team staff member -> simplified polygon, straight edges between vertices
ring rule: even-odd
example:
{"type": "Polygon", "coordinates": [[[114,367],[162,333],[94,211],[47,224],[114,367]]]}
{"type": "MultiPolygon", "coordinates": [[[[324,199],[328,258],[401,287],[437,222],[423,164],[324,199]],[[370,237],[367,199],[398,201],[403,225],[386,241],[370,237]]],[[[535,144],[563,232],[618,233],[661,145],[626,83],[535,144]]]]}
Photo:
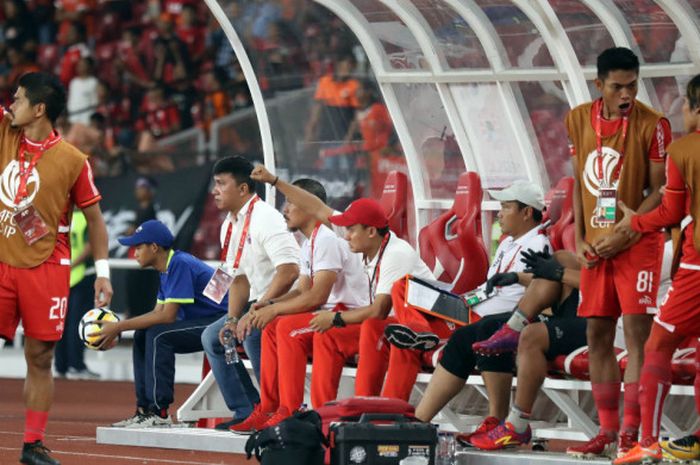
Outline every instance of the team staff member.
{"type": "Polygon", "coordinates": [[[226,298],[220,303],[216,303],[202,294],[214,270],[190,254],[172,249],[174,239],[169,229],[159,220],[149,220],[139,226],[131,236],[119,238],[119,244],[134,247],[135,257],[141,268],[153,268],[160,273],[160,283],[155,306],[151,312],[117,322],[95,322],[101,325],[101,347],[109,348],[122,331],[134,330],[133,365],[136,399],[136,415],[112,425],[117,427],[140,428],[168,426],[172,423],[167,411],[174,398],[175,355],[202,351],[201,334],[208,325],[226,313],[228,304],[226,298]]]}
{"type": "MultiPolygon", "coordinates": [[[[321,309],[325,310],[342,311],[367,305],[369,290],[361,256],[350,251],[347,242],[339,237],[329,228],[291,202],[287,202],[283,211],[289,230],[301,232],[305,238],[301,251],[301,272],[297,286],[285,295],[264,303],[254,314],[253,323],[256,327],[263,328],[261,368],[261,403],[254,413],[245,421],[230,428],[237,432],[247,432],[273,426],[298,409],[303,401],[307,358],[312,354],[313,331],[308,326],[314,315],[312,311],[321,309]]],[[[292,184],[314,195],[325,203],[327,193],[320,183],[311,179],[299,179],[292,184]]],[[[312,373],[312,386],[320,377],[312,373]]]]}
{"type": "MultiPolygon", "coordinates": [[[[648,213],[639,216],[624,205],[620,205],[626,216],[616,227],[617,231],[647,233],[679,224],[685,225],[680,243],[680,261],[671,286],[654,321],[649,339],[645,346],[645,354],[640,383],[640,399],[642,426],[640,443],[626,455],[616,460],[614,464],[635,464],[661,461],[663,457],[658,442],[663,405],[671,385],[671,359],[676,348],[688,337],[700,337],[700,289],[697,284],[700,267],[700,229],[696,230],[695,226],[700,214],[698,199],[700,186],[700,93],[700,74],[688,82],[683,110],[684,128],[689,134],[671,144],[668,149],[667,180],[661,206],[648,213]]],[[[679,440],[663,443],[663,449],[681,460],[700,459],[700,429],[693,434],[679,440]]],[[[697,409],[700,414],[700,350],[696,354],[695,400],[697,409]]]]}
{"type": "Polygon", "coordinates": [[[354,201],[343,214],[338,214],[314,196],[303,190],[281,180],[267,171],[263,166],[257,166],[252,176],[256,179],[270,183],[279,189],[289,201],[300,207],[326,225],[334,225],[336,234],[345,236],[352,252],[362,254],[366,274],[369,281],[369,305],[343,312],[321,311],[310,321],[310,327],[316,331],[313,343],[314,353],[312,370],[317,380],[312,383],[312,405],[316,407],[336,398],[341,374],[346,359],[359,353],[359,361],[354,393],[359,396],[379,396],[387,369],[390,349],[383,335],[386,325],[398,321],[389,315],[392,309],[391,288],[394,282],[408,273],[423,279],[434,279],[433,275],[412,247],[389,230],[387,217],[378,202],[365,198],[354,201]]]}
{"type": "Polygon", "coordinates": [[[0,163],[3,189],[0,193],[0,337],[11,340],[21,319],[24,328],[27,371],[24,392],[26,410],[24,440],[20,462],[30,465],[53,465],[58,464],[43,444],[44,435],[53,396],[52,361],[55,344],[63,335],[69,288],[70,264],[69,224],[74,205],[82,209],[86,217],[90,243],[97,271],[95,283],[95,306],[109,305],[112,295],[107,258],[107,233],[99,204],[100,194],[95,186],[87,156],[62,139],[54,129],[55,121],[65,108],[65,90],[55,77],[42,73],[28,73],[21,77],[9,111],[0,113],[0,163]]]}
{"type": "MultiPolygon", "coordinates": [[[[542,189],[533,183],[525,181],[516,181],[506,189],[490,192],[492,197],[501,201],[501,208],[497,216],[503,232],[507,237],[500,243],[493,262],[489,268],[487,275],[494,290],[489,299],[472,307],[472,312],[480,318],[498,314],[509,313],[515,308],[514,313],[521,314],[517,307],[530,281],[530,274],[524,274],[525,264],[521,261],[522,253],[529,249],[539,253],[549,246],[549,240],[539,232],[544,202],[542,189]]],[[[392,344],[407,350],[392,352],[387,377],[382,395],[408,400],[424,356],[418,349],[431,349],[420,342],[427,341],[427,334],[436,334],[435,341],[449,338],[454,328],[445,320],[429,316],[406,304],[406,279],[400,279],[394,285],[392,291],[393,306],[400,324],[387,326],[386,336],[392,344]]],[[[479,343],[475,343],[475,352],[487,352],[479,349],[479,343]]],[[[486,376],[499,376],[490,370],[486,376]]],[[[492,392],[490,398],[499,394],[492,392]]],[[[486,282],[480,288],[488,287],[486,282]]],[[[512,371],[509,365],[506,370],[512,371]]],[[[497,385],[493,382],[486,385],[497,385]]]]}
{"type": "Polygon", "coordinates": [[[228,314],[209,326],[202,335],[202,343],[227,406],[236,413],[235,417],[221,428],[230,427],[244,420],[258,400],[258,395],[242,362],[226,365],[223,338],[224,331],[229,330],[241,341],[252,364],[257,378],[260,382],[260,331],[252,326],[252,315],[256,310],[256,302],[263,303],[287,293],[299,275],[299,247],[292,233],[288,230],[282,214],[258,197],[255,192],[256,183],[251,178],[252,164],[242,156],[222,158],[214,165],[214,196],[217,207],[229,212],[221,228],[222,255],[228,272],[234,278],[230,285],[228,314]]]}
{"type": "Polygon", "coordinates": [[[619,432],[618,452],[623,454],[636,444],[639,423],[638,382],[643,359],[643,347],[649,333],[656,300],[663,250],[663,236],[658,231],[632,237],[614,231],[615,222],[622,216],[616,210],[617,199],[641,213],[649,211],[658,205],[660,198],[659,188],[665,183],[664,164],[665,151],[671,137],[670,124],[660,114],[636,100],[639,72],[639,61],[632,51],[625,48],[611,48],[600,54],[597,60],[596,86],[601,93],[601,98],[575,108],[567,115],[566,124],[571,144],[575,180],[574,201],[577,255],[583,266],[581,273],[581,303],[578,315],[588,319],[587,333],[592,391],[601,424],[600,433],[588,443],[567,449],[568,454],[578,456],[601,455],[613,446],[619,432]],[[617,317],[623,315],[625,340],[628,352],[628,364],[625,371],[624,417],[622,429],[619,425],[618,409],[620,390],[620,372],[613,347],[617,317]]]}

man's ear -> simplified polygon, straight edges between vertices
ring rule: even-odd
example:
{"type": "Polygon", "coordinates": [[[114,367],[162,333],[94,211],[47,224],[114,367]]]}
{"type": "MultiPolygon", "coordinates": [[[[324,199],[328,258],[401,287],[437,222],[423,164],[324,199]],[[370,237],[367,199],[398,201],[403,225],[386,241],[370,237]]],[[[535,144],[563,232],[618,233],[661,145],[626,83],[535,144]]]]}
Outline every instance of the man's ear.
{"type": "Polygon", "coordinates": [[[36,118],[39,118],[46,114],[46,107],[45,103],[41,102],[35,105],[34,106],[34,114],[36,118]]]}

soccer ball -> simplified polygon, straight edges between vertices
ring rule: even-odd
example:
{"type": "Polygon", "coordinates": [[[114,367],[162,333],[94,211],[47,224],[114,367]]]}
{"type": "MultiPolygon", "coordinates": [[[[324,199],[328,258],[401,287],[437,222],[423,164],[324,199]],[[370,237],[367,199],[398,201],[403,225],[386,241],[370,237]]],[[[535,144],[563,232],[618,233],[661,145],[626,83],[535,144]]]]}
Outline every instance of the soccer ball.
{"type": "Polygon", "coordinates": [[[101,326],[92,322],[104,320],[104,321],[117,322],[120,320],[116,314],[107,308],[95,308],[88,311],[81,319],[79,323],[78,332],[79,337],[87,348],[94,350],[106,350],[112,348],[118,341],[117,337],[111,347],[101,349],[94,345],[92,345],[101,339],[99,335],[88,336],[92,333],[99,333],[101,329],[101,326]]]}

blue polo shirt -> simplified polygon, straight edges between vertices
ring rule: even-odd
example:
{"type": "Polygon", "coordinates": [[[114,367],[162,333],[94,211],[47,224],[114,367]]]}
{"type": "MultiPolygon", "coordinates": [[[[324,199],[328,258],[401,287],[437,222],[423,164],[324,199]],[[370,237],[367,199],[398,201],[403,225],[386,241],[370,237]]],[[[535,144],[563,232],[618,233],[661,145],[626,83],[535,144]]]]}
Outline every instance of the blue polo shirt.
{"type": "Polygon", "coordinates": [[[214,272],[212,268],[193,256],[185,252],[171,250],[169,254],[165,272],[160,273],[160,285],[156,303],[163,304],[170,302],[180,304],[177,320],[188,320],[226,314],[228,307],[228,294],[224,298],[220,305],[206,297],[202,293],[214,272]]]}

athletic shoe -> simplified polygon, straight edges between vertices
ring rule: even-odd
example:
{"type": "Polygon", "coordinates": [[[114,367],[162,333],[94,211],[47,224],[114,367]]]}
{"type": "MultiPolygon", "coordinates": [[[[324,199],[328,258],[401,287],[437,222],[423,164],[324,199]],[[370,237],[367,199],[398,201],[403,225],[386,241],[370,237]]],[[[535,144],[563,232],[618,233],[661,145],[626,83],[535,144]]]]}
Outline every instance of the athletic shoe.
{"type": "Polygon", "coordinates": [[[66,378],[70,380],[97,380],[101,379],[101,375],[98,373],[92,371],[87,368],[80,370],[70,367],[66,374],[66,378]]]}
{"type": "Polygon", "coordinates": [[[638,443],[638,431],[622,431],[619,435],[617,447],[617,457],[619,458],[624,456],[628,454],[638,443]]]}
{"type": "Polygon", "coordinates": [[[269,412],[263,412],[261,408],[261,404],[257,404],[248,418],[236,425],[229,428],[230,431],[239,434],[252,434],[253,432],[261,430],[272,414],[269,412]]]}
{"type": "Polygon", "coordinates": [[[499,329],[488,339],[474,343],[472,346],[473,351],[482,355],[497,355],[510,352],[513,352],[517,350],[520,333],[514,330],[506,324],[502,324],[504,325],[499,329]]]}
{"type": "Polygon", "coordinates": [[[700,439],[694,435],[689,435],[675,440],[661,441],[659,444],[664,453],[677,460],[700,460],[700,439]]]}
{"type": "Polygon", "coordinates": [[[27,465],[60,465],[60,462],[49,455],[50,450],[44,446],[41,440],[38,440],[31,443],[24,443],[20,459],[20,463],[27,465]]]}
{"type": "Polygon", "coordinates": [[[268,418],[264,425],[260,428],[261,430],[267,428],[275,426],[290,416],[288,409],[280,406],[277,411],[268,418]]]}
{"type": "Polygon", "coordinates": [[[384,332],[385,336],[390,343],[395,346],[402,349],[414,349],[420,351],[429,351],[435,348],[440,341],[439,337],[433,333],[427,332],[417,332],[405,325],[399,324],[391,324],[386,327],[384,332]]]}
{"type": "Polygon", "coordinates": [[[500,420],[492,416],[490,416],[485,418],[479,426],[471,433],[465,433],[456,435],[456,440],[461,444],[465,446],[472,446],[471,442],[471,438],[476,435],[486,433],[494,429],[500,424],[500,420]]]}
{"type": "Polygon", "coordinates": [[[580,458],[592,458],[600,456],[606,456],[612,458],[616,444],[616,439],[601,432],[589,441],[581,445],[567,448],[566,453],[569,455],[580,458]]]}
{"type": "Polygon", "coordinates": [[[112,427],[125,427],[137,421],[145,414],[137,410],[135,414],[131,417],[111,424],[112,427]]]}
{"type": "Polygon", "coordinates": [[[647,447],[642,446],[642,443],[638,444],[625,455],[614,460],[612,465],[637,465],[662,462],[662,452],[658,442],[655,442],[647,447]]]}
{"type": "Polygon", "coordinates": [[[137,419],[124,427],[130,429],[158,428],[167,428],[173,425],[170,416],[164,418],[155,413],[147,413],[142,415],[137,419]]]}
{"type": "Polygon", "coordinates": [[[242,418],[235,418],[235,417],[231,419],[231,420],[219,423],[215,425],[214,429],[222,431],[226,431],[230,430],[231,427],[240,423],[244,421],[248,417],[242,418]]]}
{"type": "Polygon", "coordinates": [[[529,424],[523,433],[517,433],[509,422],[503,422],[489,432],[473,435],[470,440],[471,445],[478,449],[485,450],[497,450],[529,443],[531,439],[532,433],[529,424]]]}

